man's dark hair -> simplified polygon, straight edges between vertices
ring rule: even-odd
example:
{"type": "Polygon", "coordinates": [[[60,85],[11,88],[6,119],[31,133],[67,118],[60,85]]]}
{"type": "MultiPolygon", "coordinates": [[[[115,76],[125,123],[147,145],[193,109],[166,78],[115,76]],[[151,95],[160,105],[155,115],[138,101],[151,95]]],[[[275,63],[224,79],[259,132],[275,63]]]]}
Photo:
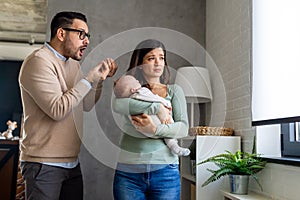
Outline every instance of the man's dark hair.
{"type": "Polygon", "coordinates": [[[72,25],[74,19],[78,19],[83,21],[87,23],[87,20],[85,15],[81,13],[69,11],[64,11],[56,14],[53,18],[51,22],[51,39],[55,36],[58,29],[58,28],[63,27],[69,27],[69,25],[72,25]]]}

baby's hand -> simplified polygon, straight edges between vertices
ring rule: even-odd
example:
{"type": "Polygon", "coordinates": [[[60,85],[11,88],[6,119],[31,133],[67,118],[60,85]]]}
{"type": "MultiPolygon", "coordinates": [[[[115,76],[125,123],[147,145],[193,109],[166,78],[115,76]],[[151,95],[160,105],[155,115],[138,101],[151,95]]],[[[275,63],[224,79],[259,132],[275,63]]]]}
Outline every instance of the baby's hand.
{"type": "Polygon", "coordinates": [[[160,122],[163,124],[170,124],[171,122],[171,118],[169,114],[169,117],[163,121],[160,122]]]}

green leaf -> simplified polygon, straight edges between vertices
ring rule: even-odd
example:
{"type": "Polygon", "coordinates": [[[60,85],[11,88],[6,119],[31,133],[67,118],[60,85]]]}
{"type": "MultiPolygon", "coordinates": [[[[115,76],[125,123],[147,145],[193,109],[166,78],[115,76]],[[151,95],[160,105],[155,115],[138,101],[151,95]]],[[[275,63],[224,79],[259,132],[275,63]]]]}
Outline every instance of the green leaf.
{"type": "Polygon", "coordinates": [[[255,181],[257,182],[261,189],[262,189],[260,182],[259,184],[258,178],[255,174],[260,171],[265,167],[266,163],[266,162],[262,160],[258,154],[245,152],[239,150],[234,153],[233,153],[229,151],[225,151],[225,153],[213,156],[204,160],[199,163],[196,164],[199,165],[206,163],[213,163],[219,168],[216,170],[210,169],[206,169],[212,174],[202,185],[202,186],[206,186],[210,183],[215,181],[226,175],[230,174],[245,175],[249,175],[254,178],[255,181]]]}

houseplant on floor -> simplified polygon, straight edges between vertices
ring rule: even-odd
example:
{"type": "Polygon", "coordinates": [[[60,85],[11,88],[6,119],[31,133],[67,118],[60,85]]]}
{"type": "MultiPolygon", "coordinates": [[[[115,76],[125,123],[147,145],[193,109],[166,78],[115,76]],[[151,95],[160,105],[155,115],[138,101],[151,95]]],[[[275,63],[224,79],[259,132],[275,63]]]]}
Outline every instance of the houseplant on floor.
{"type": "Polygon", "coordinates": [[[262,191],[262,187],[256,175],[256,173],[262,170],[266,166],[266,162],[262,160],[258,154],[252,153],[243,152],[239,150],[234,153],[227,151],[225,153],[214,156],[206,159],[198,164],[199,165],[210,162],[214,163],[214,164],[220,168],[215,170],[211,169],[206,169],[213,174],[202,184],[202,188],[203,187],[221,178],[221,177],[229,175],[230,184],[231,188],[231,193],[240,194],[248,194],[248,187],[249,177],[252,177],[256,181],[262,191]]]}

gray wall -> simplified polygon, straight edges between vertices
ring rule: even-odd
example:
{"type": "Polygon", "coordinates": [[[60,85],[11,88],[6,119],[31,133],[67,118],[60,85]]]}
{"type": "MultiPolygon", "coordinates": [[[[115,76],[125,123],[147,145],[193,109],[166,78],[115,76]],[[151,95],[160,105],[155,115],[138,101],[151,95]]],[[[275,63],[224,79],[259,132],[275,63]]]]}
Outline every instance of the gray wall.
{"type": "MultiPolygon", "coordinates": [[[[72,1],[62,0],[52,0],[48,2],[48,24],[54,14],[59,11],[66,10],[80,11],[87,15],[90,32],[92,36],[88,50],[85,55],[89,54],[98,44],[119,33],[136,28],[147,27],[157,27],[170,29],[186,35],[205,48],[205,0],[189,0],[185,1],[163,0],[144,1],[140,0],[76,0],[72,1]]],[[[90,149],[83,145],[80,157],[84,178],[85,190],[85,199],[112,199],[112,184],[114,171],[113,167],[103,162],[95,153],[91,153],[90,149]]],[[[117,146],[120,138],[120,131],[115,122],[110,106],[112,86],[113,79],[108,79],[104,85],[104,89],[102,97],[95,107],[96,116],[105,136],[110,140],[102,145],[103,139],[97,142],[97,138],[92,138],[95,136],[89,136],[96,141],[95,146],[103,146],[107,145],[117,146]]],[[[189,63],[201,65],[204,63],[204,59],[196,52],[191,48],[189,53],[195,56],[188,61],[172,51],[168,56],[169,65],[175,68],[189,64],[189,63]]],[[[120,56],[116,59],[120,69],[117,75],[120,75],[126,68],[130,54],[130,52],[127,54],[120,56]]],[[[124,43],[117,43],[107,48],[107,52],[123,47],[124,43]]],[[[86,136],[96,129],[92,124],[85,129],[86,136]]],[[[183,45],[183,41],[177,40],[174,45],[179,48],[183,45]]],[[[95,148],[98,152],[111,155],[104,150],[95,148]]],[[[116,162],[114,154],[111,157],[112,163],[116,162]]]]}

